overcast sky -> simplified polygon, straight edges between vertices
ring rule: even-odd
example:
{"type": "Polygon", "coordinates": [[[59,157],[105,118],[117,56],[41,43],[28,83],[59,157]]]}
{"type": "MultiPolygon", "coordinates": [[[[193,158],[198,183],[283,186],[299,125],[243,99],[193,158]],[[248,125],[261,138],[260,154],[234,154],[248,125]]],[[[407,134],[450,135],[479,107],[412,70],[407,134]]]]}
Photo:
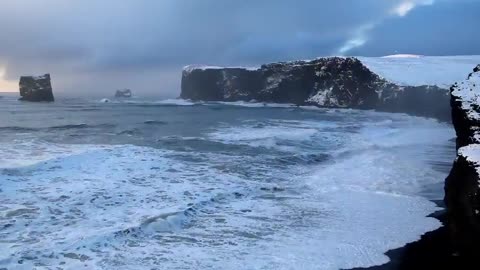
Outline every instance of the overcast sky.
{"type": "Polygon", "coordinates": [[[255,0],[87,0],[77,1],[55,0],[13,0],[0,2],[0,77],[0,90],[16,90],[19,75],[51,73],[56,93],[109,96],[118,88],[131,88],[139,95],[178,96],[182,66],[190,64],[251,65],[275,61],[312,58],[320,56],[345,55],[379,56],[400,53],[439,55],[480,54],[480,36],[478,32],[480,21],[480,0],[255,0]]]}

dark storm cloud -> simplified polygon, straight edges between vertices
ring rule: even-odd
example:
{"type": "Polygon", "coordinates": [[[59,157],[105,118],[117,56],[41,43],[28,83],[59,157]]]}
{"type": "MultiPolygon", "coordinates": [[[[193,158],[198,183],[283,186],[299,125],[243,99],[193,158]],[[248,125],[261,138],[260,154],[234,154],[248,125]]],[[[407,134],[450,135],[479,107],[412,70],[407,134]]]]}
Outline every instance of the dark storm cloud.
{"type": "MultiPolygon", "coordinates": [[[[391,44],[385,41],[381,44],[372,45],[371,37],[378,38],[384,23],[392,24],[391,17],[399,17],[396,27],[401,28],[402,21],[409,16],[408,12],[421,5],[432,5],[434,0],[345,0],[341,1],[299,0],[161,0],[102,0],[67,1],[61,0],[18,0],[0,4],[0,32],[3,36],[0,46],[0,67],[5,65],[8,79],[16,79],[20,74],[53,72],[57,81],[56,85],[67,90],[75,89],[80,85],[88,92],[128,85],[136,89],[169,92],[177,92],[181,66],[192,63],[248,65],[280,60],[299,59],[343,53],[349,54],[363,47],[368,54],[382,54],[391,44]],[[166,89],[161,90],[151,89],[153,84],[166,89]]],[[[417,22],[427,29],[434,27],[428,18],[422,22],[417,22]]],[[[428,11],[433,6],[423,7],[428,11]]]]}
{"type": "Polygon", "coordinates": [[[480,53],[480,36],[478,33],[478,26],[480,22],[480,1],[472,0],[459,0],[455,2],[451,1],[438,1],[435,5],[422,7],[417,8],[404,17],[398,18],[390,18],[374,29],[369,34],[369,41],[363,46],[351,51],[352,54],[369,56],[384,55],[399,53],[408,53],[426,55],[471,55],[480,53]]]}

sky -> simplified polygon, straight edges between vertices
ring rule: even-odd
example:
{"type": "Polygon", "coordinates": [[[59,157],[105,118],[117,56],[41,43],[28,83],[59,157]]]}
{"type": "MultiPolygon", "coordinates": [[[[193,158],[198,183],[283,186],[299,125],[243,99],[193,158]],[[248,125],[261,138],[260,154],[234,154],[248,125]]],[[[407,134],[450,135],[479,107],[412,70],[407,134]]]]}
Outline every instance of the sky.
{"type": "Polygon", "coordinates": [[[480,0],[234,0],[88,0],[76,1],[54,0],[17,0],[0,2],[0,91],[18,91],[18,78],[22,75],[39,75],[50,72],[55,93],[78,96],[90,95],[109,96],[118,88],[130,88],[138,95],[166,97],[179,96],[182,66],[190,64],[235,65],[251,66],[269,62],[311,58],[334,55],[379,56],[401,53],[428,55],[463,55],[480,54],[480,37],[478,33],[480,0]]]}

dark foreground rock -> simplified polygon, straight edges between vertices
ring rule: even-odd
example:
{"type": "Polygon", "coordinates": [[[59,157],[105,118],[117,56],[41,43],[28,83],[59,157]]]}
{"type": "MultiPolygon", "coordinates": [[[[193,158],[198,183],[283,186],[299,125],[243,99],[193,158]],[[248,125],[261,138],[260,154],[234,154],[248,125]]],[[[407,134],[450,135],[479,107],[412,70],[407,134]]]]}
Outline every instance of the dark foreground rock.
{"type": "Polygon", "coordinates": [[[450,121],[449,93],[447,89],[442,89],[435,86],[399,86],[382,78],[370,70],[356,58],[330,57],[307,61],[283,62],[263,65],[259,68],[252,69],[246,68],[186,67],[183,72],[182,77],[181,98],[194,100],[215,101],[250,101],[282,103],[290,103],[298,105],[312,105],[324,107],[371,109],[389,112],[401,112],[420,116],[433,117],[446,121],[450,121]]]}
{"type": "Polygon", "coordinates": [[[49,102],[53,102],[54,100],[53,92],[51,82],[50,74],[46,74],[42,76],[21,76],[19,84],[20,92],[20,96],[21,96],[20,100],[26,101],[39,102],[44,101],[49,102]]]}
{"type": "Polygon", "coordinates": [[[123,89],[121,90],[117,90],[115,94],[115,97],[118,98],[128,98],[132,97],[132,93],[130,89],[123,89]]]}
{"type": "MultiPolygon", "coordinates": [[[[455,84],[451,89],[452,120],[456,131],[457,139],[457,156],[450,174],[446,180],[445,191],[446,192],[445,201],[448,212],[448,226],[456,249],[459,254],[469,257],[480,257],[480,175],[480,64],[478,65],[465,81],[455,84]]],[[[480,270],[480,261],[477,265],[480,270]]]]}

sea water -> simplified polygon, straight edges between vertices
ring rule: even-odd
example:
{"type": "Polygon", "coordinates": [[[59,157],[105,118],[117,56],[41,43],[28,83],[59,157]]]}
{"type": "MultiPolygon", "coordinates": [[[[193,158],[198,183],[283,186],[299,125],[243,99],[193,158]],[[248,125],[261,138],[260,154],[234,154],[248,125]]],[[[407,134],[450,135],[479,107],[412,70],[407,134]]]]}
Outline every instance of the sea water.
{"type": "Polygon", "coordinates": [[[419,239],[422,234],[440,227],[440,222],[427,216],[440,208],[431,201],[443,198],[443,183],[454,157],[454,132],[450,124],[406,115],[344,109],[324,109],[286,105],[249,103],[198,103],[182,100],[143,101],[139,100],[102,102],[88,99],[59,99],[54,103],[23,103],[12,97],[3,97],[0,101],[0,269],[338,269],[378,265],[388,262],[385,252],[419,239]]]}

